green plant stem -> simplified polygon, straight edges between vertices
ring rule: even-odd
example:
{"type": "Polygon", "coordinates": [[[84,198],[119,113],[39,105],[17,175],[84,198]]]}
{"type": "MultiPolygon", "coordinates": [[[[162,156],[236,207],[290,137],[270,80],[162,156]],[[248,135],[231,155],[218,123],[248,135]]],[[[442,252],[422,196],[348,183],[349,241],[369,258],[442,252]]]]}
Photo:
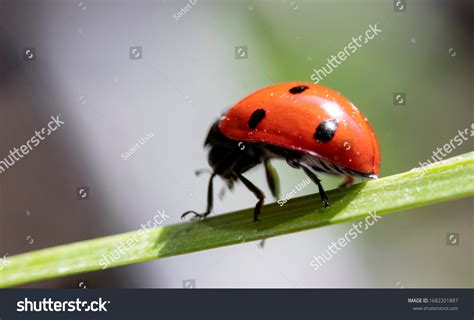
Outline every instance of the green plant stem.
{"type": "Polygon", "coordinates": [[[332,206],[323,210],[318,195],[311,195],[293,199],[282,207],[276,203],[264,206],[261,215],[262,222],[252,223],[252,208],[218,216],[195,222],[188,222],[150,229],[146,232],[140,230],[131,232],[63,245],[6,258],[6,265],[0,272],[0,287],[8,287],[56,277],[103,269],[106,256],[110,264],[106,267],[113,267],[241,243],[258,240],[315,228],[361,219],[375,211],[378,215],[474,195],[474,151],[466,154],[440,162],[425,170],[419,169],[355,185],[349,188],[337,189],[327,192],[332,206]],[[121,242],[128,250],[115,259],[111,255],[121,242]]]}

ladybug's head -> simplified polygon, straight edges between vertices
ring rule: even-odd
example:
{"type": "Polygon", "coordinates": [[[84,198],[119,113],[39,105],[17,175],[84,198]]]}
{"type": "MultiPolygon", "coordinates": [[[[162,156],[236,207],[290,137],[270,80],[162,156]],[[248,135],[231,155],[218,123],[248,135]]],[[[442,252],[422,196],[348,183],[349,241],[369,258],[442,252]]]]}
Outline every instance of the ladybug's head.
{"type": "Polygon", "coordinates": [[[209,147],[208,162],[213,171],[225,179],[234,179],[231,168],[235,161],[244,154],[248,150],[242,150],[239,146],[238,142],[230,139],[221,133],[218,124],[219,120],[217,120],[211,127],[205,141],[205,147],[209,147]]]}

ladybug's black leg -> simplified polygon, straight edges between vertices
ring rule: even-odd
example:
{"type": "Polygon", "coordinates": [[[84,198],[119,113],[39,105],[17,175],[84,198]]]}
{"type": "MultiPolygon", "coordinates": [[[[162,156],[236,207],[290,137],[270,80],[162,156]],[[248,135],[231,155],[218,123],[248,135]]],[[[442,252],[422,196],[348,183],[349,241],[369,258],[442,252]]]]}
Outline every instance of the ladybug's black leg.
{"type": "Polygon", "coordinates": [[[200,214],[194,211],[188,211],[184,213],[181,215],[181,219],[182,219],[189,214],[194,214],[194,216],[200,218],[204,218],[211,213],[213,205],[213,180],[216,175],[216,173],[212,173],[208,184],[207,204],[207,208],[204,213],[200,214]]]}
{"type": "Polygon", "coordinates": [[[271,164],[269,159],[265,159],[264,162],[265,170],[267,181],[269,188],[271,191],[274,198],[277,199],[279,198],[280,191],[279,178],[277,173],[273,166],[271,164]]]}
{"type": "Polygon", "coordinates": [[[265,196],[263,192],[250,181],[242,175],[239,171],[235,171],[232,167],[232,171],[234,175],[238,177],[238,178],[258,199],[258,201],[254,209],[254,217],[253,221],[259,221],[258,216],[261,210],[261,208],[263,204],[265,196]]]}
{"type": "Polygon", "coordinates": [[[223,186],[219,193],[219,199],[221,199],[222,200],[224,196],[227,189],[231,191],[233,190],[234,185],[232,180],[227,180],[226,182],[226,186],[223,186]]]}
{"type": "Polygon", "coordinates": [[[218,195],[219,199],[222,200],[223,200],[224,196],[226,192],[227,188],[226,186],[223,186],[220,191],[218,195]]]}
{"type": "Polygon", "coordinates": [[[323,188],[320,180],[315,173],[314,173],[309,169],[306,167],[301,165],[301,167],[304,171],[310,178],[313,182],[317,184],[318,187],[321,200],[324,206],[324,208],[327,208],[329,205],[329,200],[323,188]]]}

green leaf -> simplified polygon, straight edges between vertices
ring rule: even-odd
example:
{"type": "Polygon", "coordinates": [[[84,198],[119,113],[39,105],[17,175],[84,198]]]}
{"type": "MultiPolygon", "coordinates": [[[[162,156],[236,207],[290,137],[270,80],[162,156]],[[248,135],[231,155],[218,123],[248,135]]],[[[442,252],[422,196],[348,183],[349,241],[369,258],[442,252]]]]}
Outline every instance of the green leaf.
{"type": "Polygon", "coordinates": [[[331,208],[323,209],[318,195],[311,195],[293,199],[282,207],[276,203],[264,206],[261,215],[262,222],[252,223],[252,208],[217,216],[201,221],[184,223],[150,229],[146,231],[141,230],[64,245],[23,254],[6,258],[0,266],[0,287],[14,286],[40,280],[104,269],[106,256],[111,264],[106,267],[113,267],[247,242],[360,219],[375,211],[378,215],[474,195],[474,151],[466,154],[437,163],[429,168],[415,170],[355,185],[349,188],[337,189],[327,192],[331,202],[331,208]],[[128,250],[112,260],[111,254],[121,242],[128,250]]]}

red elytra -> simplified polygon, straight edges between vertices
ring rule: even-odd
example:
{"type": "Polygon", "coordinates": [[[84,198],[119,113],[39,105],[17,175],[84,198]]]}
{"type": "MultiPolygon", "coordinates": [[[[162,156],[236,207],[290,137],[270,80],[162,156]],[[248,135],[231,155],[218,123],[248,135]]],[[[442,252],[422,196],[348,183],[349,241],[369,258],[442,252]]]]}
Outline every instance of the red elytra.
{"type": "Polygon", "coordinates": [[[258,199],[254,212],[254,221],[259,221],[258,217],[265,197],[262,191],[242,174],[260,164],[264,165],[268,185],[274,197],[278,197],[278,179],[275,171],[270,163],[270,159],[284,159],[292,167],[302,169],[318,187],[321,199],[325,207],[329,206],[329,200],[316,173],[321,172],[345,176],[347,185],[352,183],[353,177],[376,178],[380,167],[380,151],[376,136],[368,121],[350,101],[337,92],[323,86],[305,82],[290,82],[269,86],[249,95],[230,108],[221,118],[214,123],[208,134],[205,145],[210,147],[208,159],[212,172],[208,187],[208,201],[207,210],[200,214],[195,211],[187,211],[181,217],[192,214],[199,218],[204,218],[212,211],[213,201],[213,180],[215,176],[220,176],[231,190],[235,181],[241,181],[258,199]]]}
{"type": "Polygon", "coordinates": [[[219,123],[219,128],[224,135],[231,139],[242,141],[267,143],[294,150],[305,152],[346,168],[377,177],[379,172],[380,162],[380,153],[379,146],[375,133],[367,120],[355,106],[346,98],[337,92],[321,85],[299,82],[278,84],[264,88],[246,97],[229,109],[219,123]],[[338,124],[335,134],[330,141],[326,143],[315,141],[314,137],[315,131],[319,123],[331,119],[336,120],[338,124]],[[267,113],[255,129],[250,129],[247,123],[253,112],[261,107],[267,113]],[[308,87],[299,94],[291,94],[287,88],[308,87]]]}

